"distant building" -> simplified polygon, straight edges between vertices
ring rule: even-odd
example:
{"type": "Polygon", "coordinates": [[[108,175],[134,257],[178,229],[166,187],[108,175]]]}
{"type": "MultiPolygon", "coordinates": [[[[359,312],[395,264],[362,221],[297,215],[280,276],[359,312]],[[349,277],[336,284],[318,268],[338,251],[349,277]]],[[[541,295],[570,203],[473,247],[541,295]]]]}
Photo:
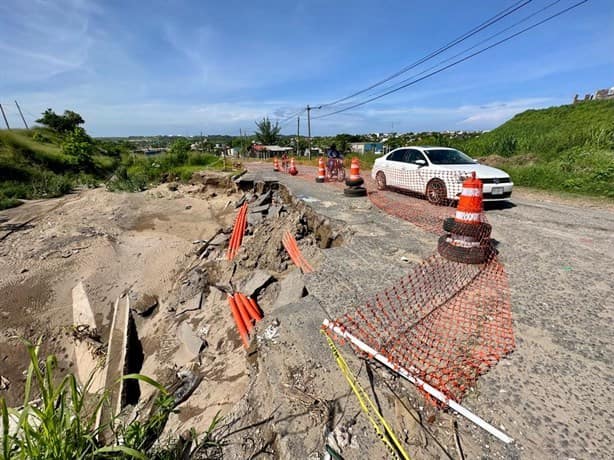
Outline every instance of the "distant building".
{"type": "Polygon", "coordinates": [[[594,100],[614,99],[614,87],[612,87],[608,89],[601,89],[596,91],[594,95],[594,100]]]}
{"type": "Polygon", "coordinates": [[[359,142],[357,143],[350,143],[350,150],[355,153],[362,154],[369,153],[369,152],[373,153],[377,151],[382,151],[383,147],[383,142],[359,142]]]}
{"type": "Polygon", "coordinates": [[[270,145],[252,144],[250,148],[253,155],[259,158],[264,158],[262,159],[270,158],[273,156],[280,156],[284,153],[290,152],[294,150],[292,147],[283,147],[275,145],[270,145]]]}
{"type": "Polygon", "coordinates": [[[614,99],[614,87],[612,87],[608,89],[601,89],[597,90],[594,94],[585,94],[583,99],[580,99],[578,94],[574,95],[573,104],[584,102],[592,100],[608,100],[614,99]]]}

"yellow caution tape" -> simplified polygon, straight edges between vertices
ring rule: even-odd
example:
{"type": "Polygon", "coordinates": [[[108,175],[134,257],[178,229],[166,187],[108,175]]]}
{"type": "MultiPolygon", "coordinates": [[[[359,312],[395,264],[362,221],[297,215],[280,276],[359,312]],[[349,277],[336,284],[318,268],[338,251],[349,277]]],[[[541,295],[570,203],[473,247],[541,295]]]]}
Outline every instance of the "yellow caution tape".
{"type": "Polygon", "coordinates": [[[329,346],[342,373],[348,382],[351,388],[357,397],[359,404],[373,426],[378,436],[388,448],[395,458],[405,460],[411,460],[391,428],[355,377],[349,368],[346,361],[341,355],[331,338],[322,330],[321,332],[325,335],[329,346]]]}

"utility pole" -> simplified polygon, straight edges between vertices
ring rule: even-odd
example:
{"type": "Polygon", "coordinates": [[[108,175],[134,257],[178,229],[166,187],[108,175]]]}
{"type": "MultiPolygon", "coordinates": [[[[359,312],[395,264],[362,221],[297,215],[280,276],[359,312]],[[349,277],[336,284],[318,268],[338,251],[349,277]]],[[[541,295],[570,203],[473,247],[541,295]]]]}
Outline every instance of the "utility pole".
{"type": "Polygon", "coordinates": [[[300,117],[301,116],[297,117],[297,129],[296,148],[296,153],[297,157],[299,156],[300,134],[300,117]]]}
{"type": "Polygon", "coordinates": [[[24,124],[26,129],[29,129],[25,119],[19,105],[15,99],[15,103],[16,105],[22,120],[24,124]]]}
{"type": "Polygon", "coordinates": [[[313,107],[309,106],[311,105],[307,105],[306,109],[307,113],[308,123],[308,136],[309,150],[308,157],[310,161],[311,159],[312,141],[311,134],[310,113],[311,110],[316,109],[321,109],[322,107],[323,106],[313,107]]]}
{"type": "Polygon", "coordinates": [[[311,108],[308,104],[306,110],[307,108],[308,128],[308,159],[311,160],[311,152],[312,144],[311,133],[310,118],[310,114],[311,108]]]}
{"type": "Polygon", "coordinates": [[[10,130],[10,127],[4,111],[1,104],[0,105],[0,110],[4,119],[7,129],[10,130]]]}

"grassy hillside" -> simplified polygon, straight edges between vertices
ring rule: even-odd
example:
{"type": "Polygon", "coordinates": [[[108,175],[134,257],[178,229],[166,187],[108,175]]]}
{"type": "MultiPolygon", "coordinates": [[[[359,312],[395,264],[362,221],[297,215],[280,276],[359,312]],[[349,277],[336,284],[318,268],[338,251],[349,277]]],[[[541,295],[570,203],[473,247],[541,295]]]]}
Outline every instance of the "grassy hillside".
{"type": "Polygon", "coordinates": [[[75,156],[63,153],[62,144],[64,138],[51,130],[40,128],[28,130],[0,130],[0,210],[20,204],[19,199],[29,199],[59,196],[69,191],[76,185],[93,183],[99,178],[111,173],[117,165],[118,159],[117,152],[109,153],[100,148],[96,148],[86,169],[75,156]]]}
{"type": "Polygon", "coordinates": [[[186,139],[175,139],[168,153],[152,156],[133,154],[123,143],[92,139],[85,134],[75,137],[69,133],[62,135],[48,129],[36,128],[31,130],[0,130],[0,210],[21,204],[21,199],[49,198],[62,195],[79,185],[93,185],[105,180],[110,190],[127,191],[138,191],[163,181],[189,179],[195,171],[209,168],[220,169],[228,166],[218,156],[190,151],[190,141],[186,139]]]}
{"type": "Polygon", "coordinates": [[[465,141],[453,141],[449,143],[465,151],[473,157],[483,157],[484,162],[501,167],[510,173],[517,184],[552,190],[565,191],[614,198],[614,101],[592,101],[538,110],[529,110],[519,114],[493,131],[465,141]]]}

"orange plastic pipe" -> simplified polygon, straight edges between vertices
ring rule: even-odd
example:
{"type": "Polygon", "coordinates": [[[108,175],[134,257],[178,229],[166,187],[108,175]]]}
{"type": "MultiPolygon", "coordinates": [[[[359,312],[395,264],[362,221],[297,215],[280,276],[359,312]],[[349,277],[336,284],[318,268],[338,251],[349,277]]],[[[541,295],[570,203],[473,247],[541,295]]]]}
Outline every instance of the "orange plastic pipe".
{"type": "Polygon", "coordinates": [[[245,325],[248,332],[248,333],[252,330],[253,326],[253,324],[249,314],[247,310],[236,294],[234,296],[234,300],[244,324],[245,325]]]}
{"type": "Polygon", "coordinates": [[[247,299],[249,303],[257,313],[259,316],[259,320],[263,318],[263,315],[260,308],[258,306],[254,299],[250,297],[247,297],[247,299]]]}
{"type": "Polygon", "coordinates": [[[235,296],[239,298],[240,302],[242,302],[243,305],[250,316],[252,318],[256,321],[262,320],[262,316],[258,310],[258,308],[253,306],[245,295],[241,293],[236,293],[235,296]]]}
{"type": "Polygon", "coordinates": [[[235,301],[232,296],[228,295],[228,300],[231,310],[232,315],[239,331],[244,347],[247,348],[249,347],[249,343],[248,332],[241,316],[237,305],[235,301]]]}
{"type": "Polygon", "coordinates": [[[241,211],[239,211],[235,220],[232,233],[227,252],[227,260],[231,260],[234,256],[233,251],[234,253],[234,247],[237,237],[238,233],[237,230],[237,226],[240,217],[241,211]]]}

